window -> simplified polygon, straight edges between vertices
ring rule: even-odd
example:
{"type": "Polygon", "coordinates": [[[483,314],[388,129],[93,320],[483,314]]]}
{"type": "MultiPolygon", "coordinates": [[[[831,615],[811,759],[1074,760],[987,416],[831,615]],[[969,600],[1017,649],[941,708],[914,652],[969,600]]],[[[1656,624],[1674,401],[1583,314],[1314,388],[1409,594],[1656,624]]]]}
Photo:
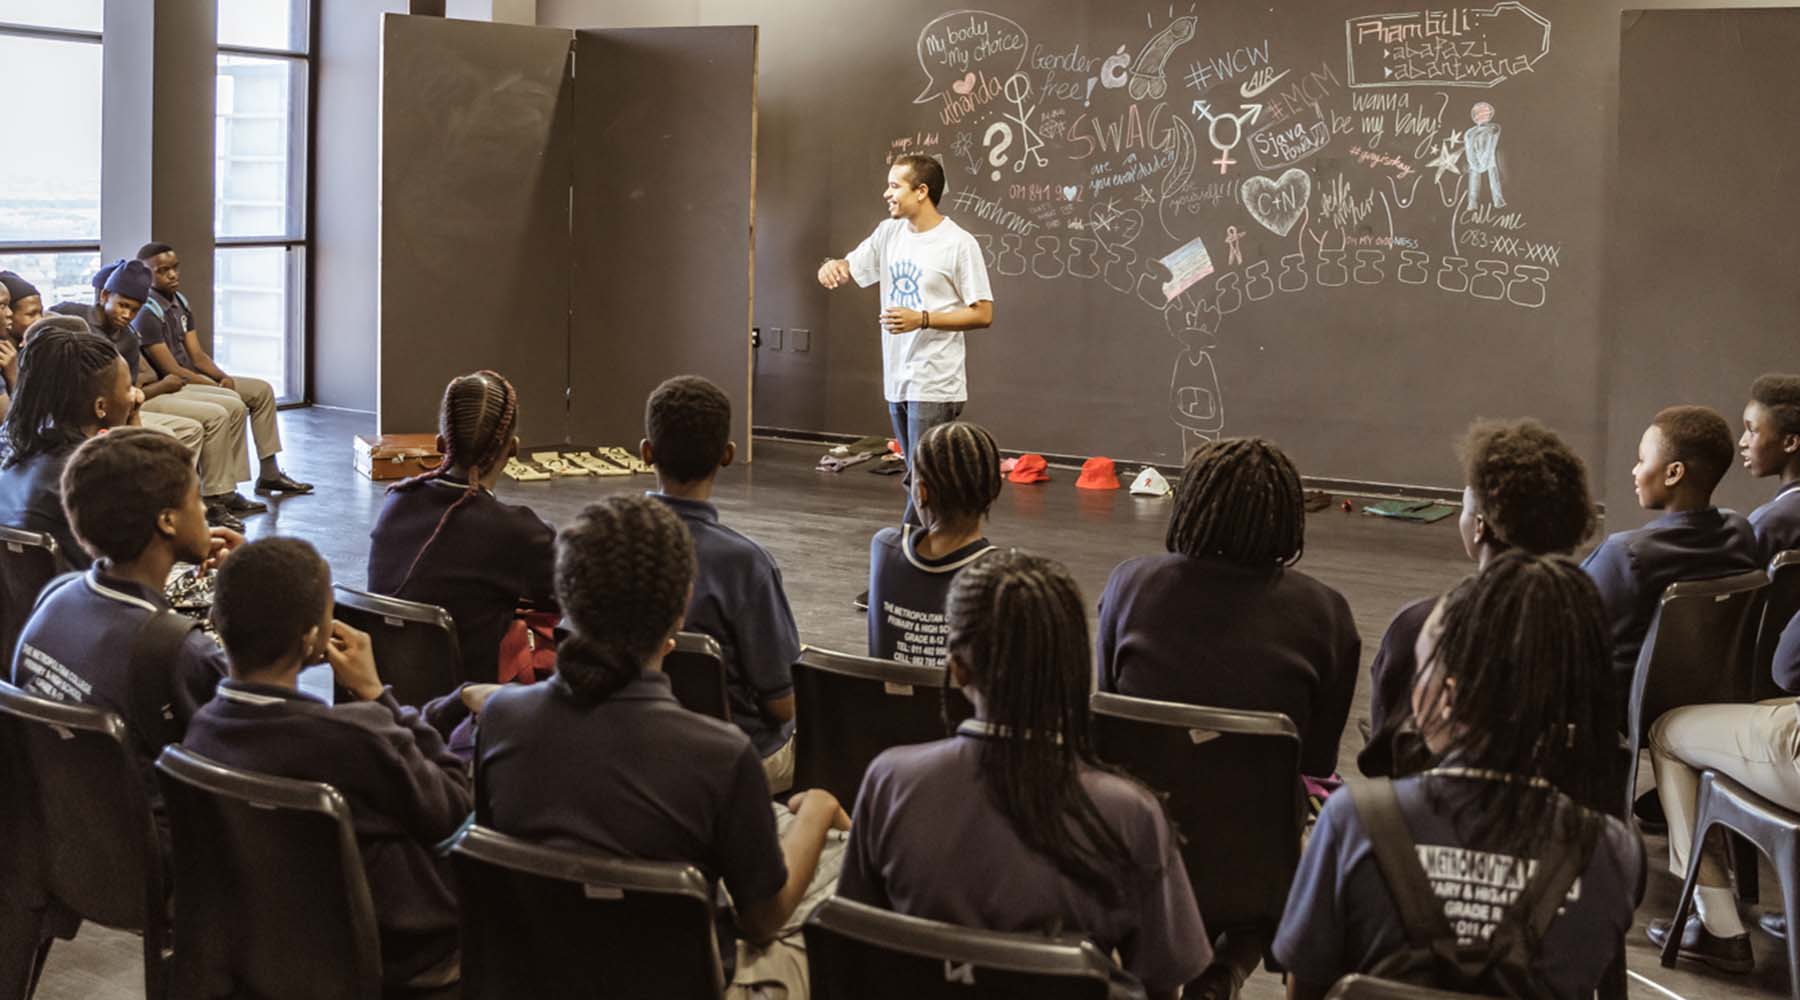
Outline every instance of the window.
{"type": "Polygon", "coordinates": [[[307,242],[306,221],[310,190],[307,174],[309,72],[307,0],[236,0],[218,5],[219,46],[216,95],[215,286],[214,354],[223,368],[270,381],[278,399],[291,402],[302,397],[307,242]]]}
{"type": "Polygon", "coordinates": [[[0,0],[0,94],[8,95],[11,143],[30,142],[30,149],[0,149],[0,269],[13,270],[40,289],[46,307],[65,300],[90,301],[90,278],[98,266],[100,231],[100,162],[102,53],[100,32],[102,0],[0,0]]]}

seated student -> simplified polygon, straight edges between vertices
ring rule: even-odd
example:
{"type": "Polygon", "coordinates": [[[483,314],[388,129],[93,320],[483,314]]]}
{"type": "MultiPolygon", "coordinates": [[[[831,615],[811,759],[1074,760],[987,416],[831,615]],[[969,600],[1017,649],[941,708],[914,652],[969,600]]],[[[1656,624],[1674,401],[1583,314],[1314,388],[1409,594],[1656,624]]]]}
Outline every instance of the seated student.
{"type": "Polygon", "coordinates": [[[270,775],[331,784],[349,803],[376,916],[386,985],[440,986],[458,979],[458,907],[447,862],[436,855],[434,846],[460,828],[472,808],[467,771],[415,709],[400,706],[380,680],[368,635],[334,620],[329,566],[307,542],[278,536],[237,548],[219,569],[212,616],[230,660],[230,675],[190,722],[183,746],[220,764],[270,775]],[[302,667],[328,661],[337,683],[353,700],[329,706],[295,689],[302,667]]]}
{"type": "Polygon", "coordinates": [[[75,569],[86,569],[92,560],[76,539],[62,505],[61,482],[64,465],[80,443],[98,433],[136,421],[138,397],[123,359],[104,337],[88,332],[48,329],[39,332],[22,351],[18,390],[5,420],[0,423],[0,525],[53,535],[64,559],[75,569]]]}
{"type": "Polygon", "coordinates": [[[450,612],[456,623],[465,676],[485,682],[497,679],[499,646],[521,602],[551,607],[555,531],[527,507],[503,503],[493,495],[492,486],[503,478],[506,461],[517,453],[518,394],[498,372],[482,371],[452,379],[445,391],[439,415],[438,448],[445,458],[436,469],[388,487],[388,497],[371,533],[367,575],[371,592],[442,606],[450,612]]]}
{"type": "Polygon", "coordinates": [[[955,574],[995,549],[982,534],[982,522],[1001,489],[1000,454],[993,437],[984,429],[971,423],[953,422],[932,427],[914,444],[911,459],[913,504],[922,517],[922,526],[909,523],[882,529],[871,540],[869,581],[868,650],[870,657],[936,666],[944,661],[944,603],[955,574]]]}
{"type": "Polygon", "coordinates": [[[1779,552],[1800,549],[1800,375],[1772,373],[1756,378],[1751,387],[1751,398],[1744,411],[1744,431],[1738,443],[1745,466],[1753,477],[1780,477],[1775,497],[1750,513],[1749,520],[1757,534],[1761,558],[1766,566],[1779,552]]]}
{"type": "MultiPolygon", "coordinates": [[[[1499,924],[1500,906],[1470,906],[1469,899],[1508,903],[1520,890],[1519,865],[1544,873],[1553,861],[1592,843],[1578,882],[1529,959],[1544,996],[1590,997],[1616,953],[1610,946],[1628,930],[1644,890],[1645,852],[1637,834],[1619,820],[1576,805],[1617,791],[1595,760],[1616,752],[1611,706],[1606,697],[1607,627],[1596,590],[1571,561],[1514,550],[1498,556],[1435,605],[1420,636],[1412,707],[1427,747],[1445,763],[1435,769],[1391,783],[1411,843],[1400,844],[1403,862],[1417,858],[1461,947],[1480,946],[1499,924]]],[[[1320,998],[1344,974],[1376,973],[1412,946],[1365,817],[1381,788],[1362,787],[1329,798],[1304,851],[1272,950],[1290,975],[1289,997],[1320,998]]],[[[1472,985],[1440,982],[1421,985],[1468,990],[1472,985]]]]}
{"type": "MultiPolygon", "coordinates": [[[[235,430],[241,437],[244,414],[248,413],[260,463],[254,490],[264,494],[305,494],[313,491],[312,485],[296,481],[281,470],[276,456],[282,451],[274,393],[268,382],[247,376],[235,377],[224,372],[202,348],[191,307],[180,289],[179,259],[171,246],[153,242],[138,249],[137,258],[151,270],[153,281],[151,293],[132,325],[140,336],[145,356],[160,375],[179,374],[187,384],[166,398],[178,403],[203,403],[226,409],[233,416],[235,430]]],[[[254,513],[266,507],[241,496],[233,488],[229,494],[212,495],[213,506],[222,505],[233,514],[254,513]]]]}
{"type": "MultiPolygon", "coordinates": [[[[1465,480],[1459,531],[1465,553],[1481,570],[1498,554],[1517,548],[1533,554],[1569,554],[1591,534],[1596,520],[1583,461],[1556,433],[1536,420],[1477,421],[1468,428],[1460,447],[1465,480]]],[[[1401,776],[1416,766],[1417,737],[1411,726],[1410,700],[1416,666],[1413,656],[1419,633],[1438,598],[1423,598],[1404,607],[1390,623],[1371,666],[1370,739],[1357,758],[1360,771],[1367,776],[1401,776]]]]}
{"type": "Polygon", "coordinates": [[[1593,578],[1601,596],[1611,628],[1614,697],[1621,724],[1625,716],[1624,707],[1641,647],[1664,590],[1676,581],[1720,577],[1764,568],[1753,527],[1742,515],[1712,506],[1712,493],[1732,463],[1733,447],[1726,421],[1712,409],[1699,406],[1675,406],[1660,411],[1641,438],[1633,474],[1637,498],[1643,509],[1667,512],[1638,529],[1613,533],[1585,559],[1581,567],[1593,578]]]}
{"type": "Polygon", "coordinates": [[[642,459],[655,468],[659,486],[654,495],[677,513],[692,532],[698,568],[686,614],[687,629],[714,637],[723,651],[732,721],[752,739],[775,792],[785,791],[792,786],[794,702],[792,666],[800,654],[800,642],[779,569],[772,556],[757,543],[720,523],[717,508],[709,502],[718,470],[735,460],[735,444],[730,441],[731,402],[715,384],[693,375],[666,380],[651,393],[646,406],[646,437],[640,445],[642,459]]]}
{"type": "MultiPolygon", "coordinates": [[[[695,573],[695,543],[688,529],[667,507],[645,497],[615,496],[591,505],[557,539],[555,591],[570,634],[559,644],[557,674],[546,683],[500,687],[482,707],[477,763],[477,821],[513,836],[559,845],[588,847],[631,859],[692,862],[710,877],[722,879],[735,903],[737,927],[753,944],[766,945],[797,930],[796,911],[813,881],[830,828],[848,826],[848,818],[829,792],[808,791],[792,798],[787,832],[780,838],[760,755],[743,733],[729,724],[685,710],[675,701],[660,665],[673,646],[695,573]]],[[[777,944],[779,976],[791,996],[804,996],[804,962],[793,947],[777,944]]],[[[758,981],[749,964],[767,968],[767,957],[737,966],[736,984],[758,981]]]]}
{"type": "Polygon", "coordinates": [[[1106,953],[1115,951],[1153,997],[1174,997],[1208,965],[1212,951],[1171,826],[1154,792],[1098,762],[1090,743],[1088,634],[1077,585],[1059,564],[1011,549],[982,559],[955,577],[948,600],[949,671],[976,709],[948,740],[888,749],[871,763],[858,794],[838,892],[848,899],[927,919],[1004,932],[1061,932],[1084,936],[1106,953]]]}
{"type": "Polygon", "coordinates": [[[242,536],[219,529],[209,532],[189,454],[169,436],[143,428],[126,428],[88,439],[75,450],[62,471],[62,496],[72,530],[96,561],[84,575],[66,575],[48,587],[24,627],[10,667],[13,684],[42,697],[97,706],[118,713],[128,726],[146,770],[163,745],[179,741],[196,709],[210,699],[226,668],[225,656],[216,643],[183,617],[161,635],[150,630],[152,619],[170,608],[162,589],[175,562],[205,564],[242,542],[242,536]],[[168,658],[139,661],[139,649],[168,658]],[[146,663],[155,673],[136,672],[146,663]]]}
{"type": "Polygon", "coordinates": [[[10,339],[15,347],[22,347],[25,331],[43,315],[44,309],[41,293],[37,287],[13,271],[0,271],[0,284],[8,290],[10,303],[10,322],[8,327],[0,332],[10,339]]]}
{"type": "Polygon", "coordinates": [[[1324,777],[1336,773],[1340,738],[1349,712],[1359,668],[1360,640],[1346,599],[1335,590],[1294,569],[1304,549],[1305,512],[1299,473],[1276,445],[1263,439],[1239,438],[1205,443],[1191,453],[1178,487],[1166,537],[1167,553],[1130,559],[1114,570],[1101,596],[1097,644],[1098,690],[1165,701],[1286,714],[1301,731],[1304,774],[1324,777]]]}
{"type": "Polygon", "coordinates": [[[5,413],[10,404],[10,397],[16,386],[18,346],[10,336],[12,310],[10,288],[5,279],[13,272],[0,271],[0,383],[0,419],[4,418],[5,413]]]}

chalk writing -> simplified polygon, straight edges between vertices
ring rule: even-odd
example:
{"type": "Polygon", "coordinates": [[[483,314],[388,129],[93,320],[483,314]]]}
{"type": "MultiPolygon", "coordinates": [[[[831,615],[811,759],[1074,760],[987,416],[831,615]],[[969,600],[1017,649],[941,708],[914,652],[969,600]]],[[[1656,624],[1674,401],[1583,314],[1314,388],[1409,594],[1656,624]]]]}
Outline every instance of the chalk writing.
{"type": "Polygon", "coordinates": [[[1296,167],[1286,170],[1277,181],[1258,175],[1245,179],[1240,190],[1242,202],[1254,220],[1277,235],[1286,236],[1307,208],[1311,193],[1311,178],[1304,169],[1296,167]]]}
{"type": "Polygon", "coordinates": [[[1549,52],[1551,22],[1516,0],[1506,0],[1487,8],[1463,7],[1361,16],[1347,20],[1345,28],[1349,85],[1353,88],[1380,88],[1429,85],[1434,86],[1490,87],[1529,71],[1549,52]]]}
{"type": "MultiPolygon", "coordinates": [[[[1270,41],[1265,39],[1258,44],[1234,47],[1216,56],[1192,62],[1185,80],[1188,86],[1198,93],[1204,93],[1216,84],[1230,82],[1261,67],[1270,67],[1270,41]]],[[[1266,77],[1246,84],[1254,83],[1265,89],[1278,77],[1266,77]]],[[[1246,100],[1257,95],[1260,89],[1243,94],[1246,100]]]]}
{"type": "Polygon", "coordinates": [[[957,82],[974,83],[965,75],[972,71],[982,71],[997,79],[1004,79],[1023,64],[1027,52],[1028,38],[1025,31],[1016,21],[994,13],[976,10],[960,10],[945,14],[927,23],[918,37],[916,47],[919,64],[926,77],[924,88],[914,100],[915,104],[929,101],[957,82]]]}

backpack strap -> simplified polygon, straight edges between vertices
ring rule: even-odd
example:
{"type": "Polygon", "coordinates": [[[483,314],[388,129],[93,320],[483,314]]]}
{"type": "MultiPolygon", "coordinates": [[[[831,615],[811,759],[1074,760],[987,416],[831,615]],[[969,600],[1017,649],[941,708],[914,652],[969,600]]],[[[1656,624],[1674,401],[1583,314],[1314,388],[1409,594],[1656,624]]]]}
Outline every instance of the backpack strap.
{"type": "Polygon", "coordinates": [[[1384,778],[1349,788],[1357,813],[1368,833],[1374,855],[1398,910],[1410,943],[1418,950],[1433,951],[1440,941],[1454,946],[1458,938],[1443,913],[1443,905],[1432,888],[1416,852],[1416,844],[1408,827],[1392,782],[1384,778]]]}
{"type": "Polygon", "coordinates": [[[138,720],[155,720],[156,731],[133,734],[152,756],[164,745],[179,738],[173,720],[164,718],[164,711],[173,701],[172,663],[190,633],[199,627],[199,621],[165,608],[151,613],[139,628],[133,640],[129,663],[128,697],[138,720]]]}
{"type": "Polygon", "coordinates": [[[1537,872],[1509,909],[1503,920],[1515,923],[1529,934],[1527,942],[1534,951],[1559,911],[1571,887],[1587,868],[1597,844],[1603,822],[1597,813],[1583,807],[1576,806],[1580,811],[1581,824],[1574,841],[1562,845],[1555,852],[1553,861],[1540,860],[1537,872]]]}

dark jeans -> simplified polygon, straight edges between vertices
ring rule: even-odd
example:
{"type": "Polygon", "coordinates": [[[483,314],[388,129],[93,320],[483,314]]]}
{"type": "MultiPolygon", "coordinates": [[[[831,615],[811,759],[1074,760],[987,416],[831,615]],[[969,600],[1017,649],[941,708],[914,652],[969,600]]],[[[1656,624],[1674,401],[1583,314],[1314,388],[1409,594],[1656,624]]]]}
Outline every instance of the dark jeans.
{"type": "Polygon", "coordinates": [[[911,455],[913,447],[932,427],[957,420],[965,406],[964,402],[934,402],[908,401],[889,404],[890,417],[896,439],[907,458],[908,469],[902,480],[907,495],[902,523],[923,525],[912,501],[911,455]]]}

